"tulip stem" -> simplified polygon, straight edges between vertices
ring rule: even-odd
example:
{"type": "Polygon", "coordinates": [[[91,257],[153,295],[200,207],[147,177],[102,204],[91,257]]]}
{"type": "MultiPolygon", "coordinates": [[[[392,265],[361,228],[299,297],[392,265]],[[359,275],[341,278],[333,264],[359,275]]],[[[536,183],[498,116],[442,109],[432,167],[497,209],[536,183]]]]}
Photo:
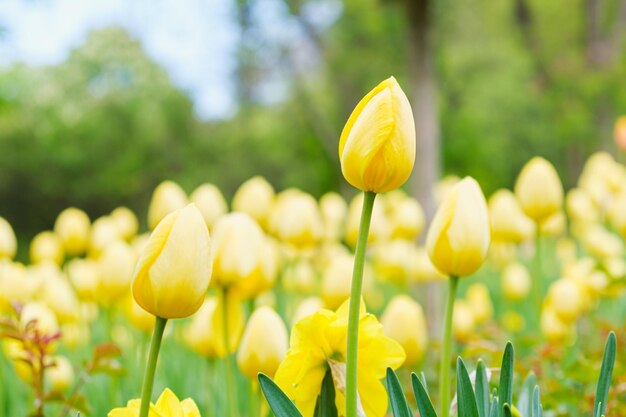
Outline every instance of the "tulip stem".
{"type": "Polygon", "coordinates": [[[347,344],[346,373],[346,417],[357,417],[357,355],[359,322],[361,295],[366,249],[374,202],[376,195],[374,192],[364,192],[363,206],[361,216],[357,242],[355,255],[349,307],[348,335],[347,344]]]}
{"type": "Polygon", "coordinates": [[[237,398],[234,364],[231,356],[230,347],[230,339],[228,329],[228,307],[227,302],[228,298],[227,293],[227,287],[224,287],[221,292],[222,300],[222,314],[223,336],[224,349],[225,355],[223,361],[225,369],[227,407],[228,409],[226,415],[229,416],[239,416],[237,398]]]}
{"type": "Polygon", "coordinates": [[[533,275],[532,291],[533,301],[533,307],[534,311],[532,317],[534,317],[535,324],[537,331],[541,328],[540,324],[541,318],[541,312],[543,272],[542,270],[541,247],[541,235],[538,230],[535,239],[535,247],[534,264],[535,271],[533,275]]]}
{"type": "Polygon", "coordinates": [[[449,281],[449,289],[447,297],[446,308],[444,322],[444,336],[442,348],[440,367],[440,376],[439,383],[440,390],[439,394],[440,402],[440,417],[448,417],[450,406],[450,370],[452,339],[452,323],[454,306],[459,277],[455,276],[450,276],[449,281]]]}
{"type": "Polygon", "coordinates": [[[143,382],[142,394],[139,417],[148,417],[152,393],[155,371],[159,352],[165,327],[167,323],[167,319],[159,317],[156,317],[156,319],[151,342],[149,355],[143,382]]]}

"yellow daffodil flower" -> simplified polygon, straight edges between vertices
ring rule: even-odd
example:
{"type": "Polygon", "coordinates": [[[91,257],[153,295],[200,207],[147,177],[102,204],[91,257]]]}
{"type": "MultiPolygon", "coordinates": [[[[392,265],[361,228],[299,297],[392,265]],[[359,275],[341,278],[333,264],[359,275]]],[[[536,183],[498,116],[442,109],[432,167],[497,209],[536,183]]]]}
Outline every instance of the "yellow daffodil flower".
{"type": "MultiPolygon", "coordinates": [[[[170,389],[166,388],[161,395],[155,404],[150,404],[149,417],[201,417],[198,407],[192,399],[188,398],[181,402],[170,389]]],[[[140,399],[135,399],[129,401],[126,407],[112,409],[108,414],[108,417],[138,417],[140,408],[140,399]]]]}

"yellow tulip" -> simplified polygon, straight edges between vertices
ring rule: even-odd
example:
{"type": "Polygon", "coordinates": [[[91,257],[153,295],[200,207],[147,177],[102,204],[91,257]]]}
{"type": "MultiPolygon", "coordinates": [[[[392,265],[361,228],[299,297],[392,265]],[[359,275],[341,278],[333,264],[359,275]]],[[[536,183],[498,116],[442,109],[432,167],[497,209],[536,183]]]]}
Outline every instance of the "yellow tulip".
{"type": "Polygon", "coordinates": [[[237,190],[233,198],[232,205],[233,211],[238,211],[246,213],[255,220],[263,229],[267,230],[267,225],[274,202],[275,196],[275,192],[271,184],[261,176],[255,176],[242,184],[237,190]]]}
{"type": "Polygon", "coordinates": [[[16,237],[12,228],[8,221],[1,217],[0,218],[0,259],[4,258],[13,259],[17,251],[17,242],[16,237]]]}
{"type": "Polygon", "coordinates": [[[339,241],[344,231],[347,212],[347,204],[343,197],[334,192],[328,192],[322,196],[319,202],[320,211],[324,224],[324,240],[329,241],[339,241]]]}
{"type": "Polygon", "coordinates": [[[111,212],[110,216],[116,224],[117,228],[122,239],[128,241],[136,235],[138,231],[138,221],[136,216],[129,208],[125,207],[118,207],[111,212]]]}
{"type": "Polygon", "coordinates": [[[130,245],[122,241],[117,241],[107,246],[102,253],[98,261],[99,270],[100,276],[97,301],[106,306],[117,301],[129,292],[135,266],[137,259],[135,253],[130,245]]]}
{"type": "Polygon", "coordinates": [[[23,330],[24,329],[31,325],[41,335],[51,336],[55,334],[59,331],[58,321],[53,311],[42,302],[30,302],[23,306],[20,317],[20,324],[23,330]]]}
{"type": "MultiPolygon", "coordinates": [[[[410,240],[415,240],[422,233],[425,222],[425,215],[423,210],[418,201],[412,198],[406,196],[396,203],[391,204],[388,210],[391,227],[391,238],[396,238],[410,240]]],[[[386,198],[385,202],[389,206],[389,202],[386,198]]]]}
{"type": "Polygon", "coordinates": [[[72,386],[74,379],[74,371],[72,365],[66,357],[60,356],[56,356],[52,358],[52,364],[45,372],[45,380],[51,392],[57,393],[61,393],[68,390],[72,386]]]}
{"type": "MultiPolygon", "coordinates": [[[[156,404],[150,404],[148,417],[201,417],[198,407],[192,399],[188,398],[181,402],[170,389],[166,388],[158,399],[156,404]]],[[[141,399],[135,399],[128,402],[126,407],[113,409],[108,413],[107,417],[137,417],[140,411],[141,399]]]]}
{"type": "Polygon", "coordinates": [[[615,234],[612,233],[601,225],[597,224],[586,229],[586,230],[581,240],[586,251],[592,256],[600,260],[622,256],[624,252],[624,244],[621,238],[615,234]]]}
{"type": "Polygon", "coordinates": [[[544,219],[544,220],[539,223],[539,230],[542,236],[559,236],[564,234],[566,230],[567,225],[567,221],[564,211],[559,211],[544,219]]]}
{"type": "Polygon", "coordinates": [[[132,284],[133,295],[138,304],[147,311],[158,317],[169,319],[186,317],[194,313],[201,305],[209,285],[211,277],[211,260],[208,228],[196,206],[191,204],[166,215],[152,233],[149,241],[137,264],[132,284]]]}
{"type": "Polygon", "coordinates": [[[497,270],[501,270],[509,264],[517,259],[517,246],[515,243],[502,241],[492,241],[490,245],[488,256],[491,263],[497,270]]]}
{"type": "Polygon", "coordinates": [[[228,208],[225,200],[220,190],[215,185],[208,183],[206,183],[201,185],[192,192],[190,199],[199,209],[208,227],[211,229],[216,220],[228,212],[228,208]]]}
{"type": "Polygon", "coordinates": [[[535,231],[535,226],[532,220],[527,217],[522,210],[515,196],[511,191],[504,189],[500,189],[493,194],[489,199],[488,205],[492,237],[494,240],[507,241],[519,243],[533,236],[535,231]]]}
{"type": "Polygon", "coordinates": [[[395,239],[393,240],[377,244],[373,249],[373,257],[372,261],[376,277],[388,282],[394,283],[398,285],[407,285],[411,271],[411,263],[415,256],[417,249],[416,245],[413,240],[395,239]]]}
{"type": "Polygon", "coordinates": [[[88,324],[84,322],[70,322],[61,326],[61,330],[63,346],[71,350],[74,350],[80,347],[85,347],[90,340],[90,329],[88,324]]]}
{"type": "Polygon", "coordinates": [[[506,299],[513,301],[521,301],[527,297],[531,288],[531,276],[525,266],[518,262],[513,262],[508,265],[505,268],[502,272],[501,285],[503,294],[506,299]]]}
{"type": "Polygon", "coordinates": [[[280,241],[298,248],[306,248],[316,245],[322,237],[324,228],[320,212],[316,201],[311,195],[295,189],[289,189],[278,194],[275,204],[270,215],[269,228],[273,235],[280,241]]]}
{"type": "Polygon", "coordinates": [[[66,265],[66,271],[71,283],[80,299],[86,301],[95,301],[98,297],[98,289],[100,282],[100,271],[98,263],[95,260],[75,258],[66,265]]]}
{"type": "Polygon", "coordinates": [[[185,207],[188,203],[186,194],[179,185],[172,181],[164,181],[158,185],[153,192],[148,211],[148,225],[150,229],[154,229],[165,216],[174,211],[185,207]]]}
{"type": "Polygon", "coordinates": [[[472,274],[481,266],[486,257],[490,241],[490,228],[486,202],[479,185],[473,178],[467,177],[458,183],[438,209],[428,232],[426,243],[429,255],[433,263],[441,272],[453,276],[464,276],[472,274]]]}
{"type": "Polygon", "coordinates": [[[41,299],[55,314],[59,322],[64,323],[75,321],[79,316],[79,302],[71,286],[58,270],[58,275],[51,275],[44,280],[41,299]]]}
{"type": "Polygon", "coordinates": [[[89,217],[85,212],[77,208],[72,207],[64,210],[58,215],[54,225],[54,231],[61,241],[68,255],[80,255],[86,251],[91,224],[89,217]]]}
{"type": "Polygon", "coordinates": [[[575,280],[567,279],[559,279],[551,284],[548,294],[548,302],[552,310],[564,323],[570,323],[578,318],[582,311],[584,305],[583,295],[580,287],[575,280]]]}
{"type": "Polygon", "coordinates": [[[419,363],[424,358],[428,343],[428,331],[424,313],[421,306],[407,295],[397,295],[390,301],[381,318],[381,322],[387,336],[397,341],[403,348],[406,354],[406,359],[403,366],[407,367],[411,367],[419,363]]]}
{"type": "Polygon", "coordinates": [[[264,244],[261,248],[260,266],[250,275],[246,278],[235,282],[232,286],[231,290],[240,300],[252,299],[257,298],[260,294],[272,289],[278,276],[281,260],[278,244],[271,238],[265,237],[264,244]]]}
{"type": "Polygon", "coordinates": [[[64,249],[61,241],[57,235],[50,231],[44,231],[36,235],[31,242],[29,253],[30,253],[30,258],[32,263],[35,264],[47,262],[52,262],[57,265],[61,265],[65,257],[64,249]]]}
{"type": "Polygon", "coordinates": [[[409,261],[409,278],[414,282],[426,282],[441,281],[447,279],[446,275],[442,274],[433,264],[429,257],[425,247],[417,247],[414,254],[409,261]]]}
{"type": "Polygon", "coordinates": [[[474,283],[466,290],[466,299],[471,309],[472,309],[476,324],[482,324],[493,318],[493,306],[488,288],[483,283],[474,283]]]}
{"type": "Polygon", "coordinates": [[[12,302],[18,302],[22,304],[32,300],[40,288],[42,283],[40,279],[21,263],[13,262],[6,260],[0,260],[0,311],[13,312],[12,302]]]}
{"type": "Polygon", "coordinates": [[[414,166],[416,144],[415,125],[410,103],[393,76],[378,85],[360,101],[350,116],[341,134],[339,145],[339,156],[343,175],[351,185],[363,191],[386,192],[399,188],[409,177],[414,166]]]}
{"type": "Polygon", "coordinates": [[[454,303],[454,307],[452,323],[453,333],[456,339],[460,341],[467,341],[473,337],[476,325],[476,320],[473,310],[468,302],[464,300],[456,300],[454,303]]]}
{"type": "MultiPolygon", "coordinates": [[[[329,309],[337,309],[350,295],[351,283],[354,260],[353,255],[341,255],[331,260],[327,267],[322,273],[321,296],[324,301],[325,307],[329,309]]],[[[371,273],[366,264],[363,281],[363,284],[366,294],[372,278],[371,273]]]]}
{"type": "Polygon", "coordinates": [[[310,261],[306,258],[302,258],[289,263],[283,270],[282,277],[282,285],[285,290],[301,294],[310,294],[315,290],[318,279],[317,273],[314,269],[310,261]]]}
{"type": "Polygon", "coordinates": [[[525,328],[526,322],[524,316],[514,311],[507,311],[502,314],[502,326],[507,330],[511,332],[515,333],[519,332],[525,328]]]}
{"type": "Polygon", "coordinates": [[[563,187],[559,177],[553,165],[546,160],[540,157],[534,157],[523,167],[517,179],[515,186],[515,193],[526,215],[537,222],[544,220],[559,211],[563,204],[563,187]]]}
{"type": "Polygon", "coordinates": [[[578,188],[573,188],[566,194],[566,210],[568,215],[574,222],[585,223],[596,223],[599,219],[599,214],[598,209],[592,199],[585,190],[578,188]]]}
{"type": "Polygon", "coordinates": [[[241,372],[250,379],[255,380],[260,372],[272,377],[285,356],[288,348],[288,337],[287,330],[280,316],[272,309],[264,306],[258,308],[252,313],[244,331],[240,344],[237,356],[237,363],[241,372]]]}
{"type": "Polygon", "coordinates": [[[108,245],[122,238],[120,230],[118,228],[117,222],[110,216],[102,216],[94,221],[91,228],[88,247],[89,256],[96,259],[108,245]]]}
{"type": "Polygon", "coordinates": [[[213,270],[212,285],[220,287],[226,287],[247,279],[253,279],[253,275],[262,273],[263,259],[266,254],[264,250],[267,241],[261,228],[251,217],[244,213],[234,212],[222,217],[215,223],[212,236],[212,254],[213,270]]]}
{"type": "Polygon", "coordinates": [[[563,322],[556,313],[555,311],[550,308],[543,308],[541,316],[541,329],[542,333],[547,340],[553,343],[565,343],[573,341],[575,338],[575,329],[573,325],[563,322]]]}

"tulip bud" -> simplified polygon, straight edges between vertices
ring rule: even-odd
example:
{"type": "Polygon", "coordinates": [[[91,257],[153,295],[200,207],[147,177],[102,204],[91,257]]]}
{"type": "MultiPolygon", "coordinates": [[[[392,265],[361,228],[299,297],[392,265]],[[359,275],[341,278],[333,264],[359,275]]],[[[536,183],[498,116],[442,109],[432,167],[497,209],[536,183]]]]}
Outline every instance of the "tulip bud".
{"type": "Polygon", "coordinates": [[[110,216],[116,224],[120,237],[124,240],[128,241],[136,235],[138,231],[138,221],[136,216],[129,208],[125,207],[118,207],[111,212],[110,216]]]}
{"type": "Polygon", "coordinates": [[[476,325],[476,321],[474,316],[474,312],[467,301],[463,300],[455,300],[454,304],[453,319],[453,333],[456,339],[460,341],[467,341],[473,336],[476,325]]]}
{"type": "Polygon", "coordinates": [[[575,330],[573,326],[562,321],[556,313],[555,311],[550,308],[543,308],[541,316],[541,329],[542,333],[547,340],[553,343],[561,343],[569,341],[575,338],[575,330]]]}
{"type": "Polygon", "coordinates": [[[233,211],[238,211],[246,213],[256,221],[263,229],[267,230],[267,225],[271,210],[274,203],[275,195],[275,191],[269,182],[260,176],[255,176],[242,184],[238,189],[233,197],[232,206],[233,211]]]}
{"type": "Polygon", "coordinates": [[[97,297],[98,288],[100,280],[100,270],[97,262],[89,259],[85,259],[75,258],[67,264],[66,268],[67,274],[80,299],[86,301],[95,301],[97,297]]]}
{"type": "Polygon", "coordinates": [[[503,271],[501,285],[503,294],[506,299],[513,301],[521,301],[527,297],[531,288],[531,277],[525,266],[518,262],[511,262],[503,271]]]}
{"type": "Polygon", "coordinates": [[[242,373],[252,380],[256,380],[258,374],[263,373],[271,377],[273,377],[279,365],[285,357],[288,347],[288,337],[287,330],[280,316],[269,307],[260,307],[252,313],[246,327],[241,340],[237,357],[237,363],[242,373]]]}
{"type": "Polygon", "coordinates": [[[187,205],[187,197],[185,193],[179,185],[172,181],[164,181],[158,185],[153,192],[148,211],[148,225],[150,229],[154,229],[163,218],[170,213],[187,205]]]}
{"type": "Polygon", "coordinates": [[[331,310],[335,310],[350,296],[353,262],[353,258],[350,254],[345,256],[339,256],[331,260],[329,264],[322,274],[322,282],[321,295],[326,308],[331,310]]]}
{"type": "Polygon", "coordinates": [[[220,190],[214,184],[205,183],[196,188],[191,195],[190,199],[199,209],[208,227],[211,228],[217,219],[228,212],[228,208],[225,200],[220,190]]]}
{"type": "Polygon", "coordinates": [[[493,306],[488,288],[483,283],[474,283],[467,289],[465,298],[468,302],[471,309],[472,309],[476,324],[482,324],[493,318],[493,306]]]}
{"type": "Polygon", "coordinates": [[[390,301],[381,318],[381,322],[384,328],[385,334],[399,343],[403,348],[406,354],[406,359],[403,365],[406,367],[411,367],[419,363],[424,358],[428,343],[428,334],[426,322],[422,308],[419,304],[406,295],[397,295],[390,301]]]}
{"type": "Polygon", "coordinates": [[[415,125],[410,103],[393,76],[378,85],[360,101],[350,116],[341,134],[339,145],[339,155],[343,175],[351,185],[363,191],[370,191],[378,193],[390,191],[400,187],[409,177],[414,166],[416,144],[415,125]]]}
{"type": "Polygon", "coordinates": [[[535,230],[535,226],[531,219],[528,218],[521,209],[518,202],[513,193],[505,189],[500,189],[491,196],[488,203],[492,237],[494,240],[507,241],[518,243],[530,238],[534,235],[535,230]]]}
{"type": "Polygon", "coordinates": [[[391,237],[409,240],[415,240],[422,233],[425,222],[425,216],[422,208],[418,201],[412,198],[406,197],[389,209],[389,217],[391,225],[391,237]]]}
{"type": "Polygon", "coordinates": [[[563,202],[563,187],[559,177],[553,165],[546,160],[540,157],[534,157],[523,167],[517,179],[515,186],[515,193],[526,215],[537,222],[544,220],[557,212],[561,209],[563,202]]]}
{"type": "Polygon", "coordinates": [[[415,253],[411,258],[409,265],[409,275],[413,282],[426,282],[441,281],[448,278],[444,275],[434,266],[429,257],[427,251],[424,247],[417,247],[415,253]]]}
{"type": "Polygon", "coordinates": [[[566,194],[566,210],[568,215],[574,222],[585,223],[594,223],[598,221],[599,217],[598,209],[592,199],[585,190],[578,188],[573,188],[566,194]]]}
{"type": "Polygon", "coordinates": [[[13,259],[17,251],[17,242],[16,237],[12,228],[8,221],[1,217],[0,218],[0,259],[4,258],[13,259]]]}
{"type": "Polygon", "coordinates": [[[578,318],[578,317],[582,311],[583,303],[583,295],[579,286],[574,280],[568,279],[559,279],[551,284],[548,294],[548,301],[552,310],[556,313],[561,320],[566,323],[570,323],[578,318]]]}
{"type": "Polygon", "coordinates": [[[117,301],[128,293],[137,259],[135,253],[130,245],[122,241],[117,241],[107,246],[98,260],[100,277],[97,300],[105,306],[117,301]]]}
{"type": "Polygon", "coordinates": [[[273,287],[279,274],[280,260],[280,255],[278,245],[273,239],[265,237],[264,240],[265,244],[261,248],[260,266],[255,271],[245,279],[236,281],[231,288],[233,292],[240,300],[252,299],[257,298],[260,294],[269,290],[273,287]]]}
{"type": "Polygon", "coordinates": [[[323,236],[326,241],[339,241],[343,235],[347,212],[347,202],[338,194],[333,192],[329,192],[322,196],[319,202],[321,215],[324,223],[324,231],[323,236]]]}
{"type": "Polygon", "coordinates": [[[62,265],[65,255],[62,243],[61,242],[57,235],[50,231],[44,231],[36,235],[31,242],[30,249],[30,258],[32,263],[35,264],[47,262],[52,262],[57,265],[62,265]]]}
{"type": "Polygon", "coordinates": [[[443,273],[455,276],[464,276],[472,274],[481,266],[486,257],[490,241],[490,228],[486,202],[479,185],[472,177],[466,177],[456,185],[447,198],[438,209],[428,232],[426,244],[432,262],[443,273]]]}
{"type": "Polygon", "coordinates": [[[212,245],[213,267],[213,274],[212,281],[213,285],[225,287],[243,280],[251,279],[254,274],[260,273],[263,266],[264,247],[266,243],[266,239],[260,226],[250,217],[246,213],[234,212],[220,218],[215,224],[213,231],[212,245]]]}
{"type": "Polygon", "coordinates": [[[80,347],[85,347],[90,340],[90,329],[87,323],[81,322],[71,322],[63,325],[61,328],[62,339],[64,347],[66,347],[71,350],[74,350],[80,347]]]}
{"type": "Polygon", "coordinates": [[[72,207],[64,210],[58,215],[54,225],[54,231],[61,241],[67,254],[73,256],[82,254],[86,251],[91,224],[90,220],[85,212],[77,208],[72,207]]]}
{"type": "Polygon", "coordinates": [[[12,302],[18,302],[22,304],[32,300],[39,289],[41,285],[41,281],[37,278],[32,276],[29,270],[20,263],[5,260],[0,262],[0,314],[2,311],[13,312],[12,302]]]}
{"type": "Polygon", "coordinates": [[[314,292],[318,280],[318,276],[311,263],[308,259],[302,258],[288,264],[283,271],[282,283],[285,290],[301,294],[309,294],[314,292]]]}
{"type": "Polygon", "coordinates": [[[322,220],[316,200],[310,195],[295,189],[290,189],[280,193],[277,197],[275,204],[270,215],[269,228],[273,235],[280,241],[298,248],[304,248],[316,245],[322,236],[323,230],[323,225],[322,220]]]}
{"type": "Polygon", "coordinates": [[[394,283],[402,286],[407,284],[410,272],[410,262],[414,259],[417,249],[415,242],[402,239],[395,239],[390,241],[378,244],[374,247],[373,256],[373,266],[377,277],[383,279],[384,281],[394,283]]]}
{"type": "Polygon", "coordinates": [[[589,254],[594,257],[601,260],[621,256],[624,252],[624,244],[620,237],[612,233],[599,224],[586,228],[585,234],[582,237],[582,242],[584,247],[589,254]]]}
{"type": "Polygon", "coordinates": [[[121,239],[121,234],[116,221],[110,216],[104,216],[97,219],[93,222],[89,239],[89,256],[96,259],[108,245],[116,241],[121,239]]]}
{"type": "Polygon", "coordinates": [[[66,357],[60,356],[56,356],[52,358],[52,365],[45,371],[45,378],[51,392],[57,393],[61,393],[69,389],[74,380],[74,371],[72,365],[66,357]]]}
{"type": "Polygon", "coordinates": [[[25,304],[21,312],[20,321],[21,328],[26,330],[27,326],[32,326],[42,335],[51,336],[57,333],[59,330],[57,319],[52,310],[43,303],[39,302],[32,302],[25,304]]]}
{"type": "Polygon", "coordinates": [[[60,323],[64,323],[71,322],[77,319],[79,315],[79,305],[77,297],[68,281],[63,277],[59,270],[56,276],[52,275],[45,279],[41,299],[55,314],[60,323]]]}
{"type": "Polygon", "coordinates": [[[140,306],[157,317],[166,318],[182,318],[193,314],[201,305],[209,285],[211,277],[211,261],[208,228],[196,206],[191,204],[166,215],[152,233],[149,241],[137,264],[132,285],[133,296],[140,306]]]}

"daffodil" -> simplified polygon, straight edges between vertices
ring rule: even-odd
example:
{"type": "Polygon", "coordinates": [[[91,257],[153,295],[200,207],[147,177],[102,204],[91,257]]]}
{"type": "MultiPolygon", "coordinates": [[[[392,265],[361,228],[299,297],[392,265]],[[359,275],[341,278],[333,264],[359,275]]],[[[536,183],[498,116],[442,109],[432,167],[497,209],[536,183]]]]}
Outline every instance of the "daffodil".
{"type": "MultiPolygon", "coordinates": [[[[149,417],[200,417],[201,415],[197,406],[193,400],[189,398],[180,401],[174,393],[167,387],[161,395],[155,404],[150,404],[149,417]]],[[[140,399],[129,400],[126,407],[116,408],[112,410],[108,413],[108,417],[138,417],[140,408],[140,399]]]]}
{"type": "MultiPolygon", "coordinates": [[[[290,346],[285,359],[280,365],[276,374],[276,382],[294,402],[304,417],[312,417],[324,375],[330,370],[333,376],[336,394],[335,400],[339,415],[345,415],[345,370],[349,299],[335,312],[323,309],[309,316],[305,317],[295,324],[291,335],[290,346]]],[[[384,335],[383,327],[374,315],[366,313],[364,303],[361,302],[359,321],[358,360],[357,375],[359,405],[367,417],[383,417],[387,410],[387,394],[381,381],[388,367],[395,369],[402,365],[405,359],[405,353],[400,344],[384,335]]]]}

